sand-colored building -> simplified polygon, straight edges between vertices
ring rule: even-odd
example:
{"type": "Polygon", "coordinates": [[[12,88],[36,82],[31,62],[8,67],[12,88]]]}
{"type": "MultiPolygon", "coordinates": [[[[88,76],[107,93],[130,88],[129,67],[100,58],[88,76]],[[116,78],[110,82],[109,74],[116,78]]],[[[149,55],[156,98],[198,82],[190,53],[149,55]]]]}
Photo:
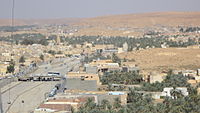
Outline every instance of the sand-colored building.
{"type": "Polygon", "coordinates": [[[99,78],[98,74],[95,74],[83,72],[68,72],[66,75],[66,77],[72,79],[72,78],[76,79],[77,77],[77,79],[86,80],[96,80],[97,81],[97,85],[100,85],[101,84],[99,78]]]}

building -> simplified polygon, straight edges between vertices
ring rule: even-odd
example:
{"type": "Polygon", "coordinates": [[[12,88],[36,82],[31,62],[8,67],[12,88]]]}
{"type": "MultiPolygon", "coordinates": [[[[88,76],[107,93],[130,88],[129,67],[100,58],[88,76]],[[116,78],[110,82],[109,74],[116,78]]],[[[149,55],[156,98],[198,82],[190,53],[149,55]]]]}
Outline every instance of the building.
{"type": "Polygon", "coordinates": [[[72,109],[75,109],[73,110],[77,111],[79,107],[83,106],[87,101],[90,97],[96,104],[97,100],[96,97],[92,95],[79,95],[61,94],[59,95],[54,96],[56,97],[50,98],[49,98],[37,108],[35,109],[34,113],[51,113],[49,112],[58,113],[72,113],[72,109]]]}
{"type": "Polygon", "coordinates": [[[166,73],[159,73],[151,72],[149,76],[149,82],[151,83],[162,82],[165,78],[167,75],[166,73]]]}
{"type": "Polygon", "coordinates": [[[57,35],[56,40],[56,44],[58,44],[58,46],[61,42],[60,37],[61,36],[57,35]]]}
{"type": "Polygon", "coordinates": [[[87,64],[84,65],[86,73],[98,74],[96,73],[98,73],[98,69],[97,66],[94,66],[87,64]]]}
{"type": "Polygon", "coordinates": [[[127,92],[125,91],[89,91],[73,90],[67,90],[66,89],[65,94],[72,95],[79,95],[84,96],[86,95],[95,96],[97,100],[95,100],[95,103],[100,104],[101,104],[102,100],[108,100],[111,104],[114,103],[115,99],[118,98],[120,99],[121,103],[121,105],[126,105],[127,103],[127,92]]]}
{"type": "Polygon", "coordinates": [[[98,72],[102,73],[103,72],[116,71],[120,71],[121,69],[118,63],[113,63],[112,60],[94,60],[94,61],[87,65],[88,66],[96,66],[98,70],[98,72]]]}
{"type": "Polygon", "coordinates": [[[118,53],[123,53],[123,48],[118,48],[118,53]]]}
{"type": "Polygon", "coordinates": [[[7,68],[8,65],[6,64],[0,64],[0,77],[2,77],[6,76],[7,68]]]}
{"type": "Polygon", "coordinates": [[[46,103],[42,104],[36,109],[35,109],[34,113],[72,113],[71,109],[72,109],[71,105],[67,104],[44,104],[46,103]]]}
{"type": "Polygon", "coordinates": [[[87,81],[94,81],[94,79],[97,83],[97,85],[100,85],[101,84],[99,78],[98,74],[95,74],[83,72],[68,72],[66,75],[68,79],[80,79],[84,81],[84,80],[87,81]]]}
{"type": "MultiPolygon", "coordinates": [[[[175,89],[172,87],[167,87],[163,89],[162,96],[165,96],[172,97],[171,92],[171,91],[175,89]]],[[[175,88],[176,91],[180,91],[183,96],[188,96],[189,94],[189,92],[188,92],[186,87],[179,87],[175,88]]]]}
{"type": "Polygon", "coordinates": [[[200,76],[200,69],[197,69],[197,76],[200,76]]]}
{"type": "Polygon", "coordinates": [[[126,52],[128,51],[128,45],[126,41],[123,45],[123,51],[126,52]]]}
{"type": "Polygon", "coordinates": [[[55,58],[65,58],[66,57],[65,54],[55,54],[55,56],[54,54],[55,58]]]}

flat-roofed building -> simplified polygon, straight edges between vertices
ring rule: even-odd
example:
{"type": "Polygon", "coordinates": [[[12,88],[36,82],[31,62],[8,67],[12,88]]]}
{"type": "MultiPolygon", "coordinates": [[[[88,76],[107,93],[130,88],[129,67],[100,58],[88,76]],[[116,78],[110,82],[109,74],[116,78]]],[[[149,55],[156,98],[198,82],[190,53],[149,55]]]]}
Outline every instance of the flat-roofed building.
{"type": "Polygon", "coordinates": [[[66,89],[65,94],[76,95],[93,95],[97,96],[97,104],[99,104],[103,101],[101,100],[107,100],[111,103],[114,103],[115,99],[118,98],[119,98],[120,102],[121,100],[121,105],[126,105],[127,103],[127,92],[125,91],[91,91],[75,90],[67,90],[66,89]]]}
{"type": "Polygon", "coordinates": [[[68,72],[66,75],[67,78],[72,79],[72,78],[76,79],[87,80],[85,81],[95,80],[97,83],[97,85],[100,85],[100,82],[98,74],[95,74],[83,72],[68,72]]]}
{"type": "Polygon", "coordinates": [[[34,113],[72,113],[71,109],[72,109],[71,105],[67,104],[42,104],[36,109],[35,109],[34,113]]]}

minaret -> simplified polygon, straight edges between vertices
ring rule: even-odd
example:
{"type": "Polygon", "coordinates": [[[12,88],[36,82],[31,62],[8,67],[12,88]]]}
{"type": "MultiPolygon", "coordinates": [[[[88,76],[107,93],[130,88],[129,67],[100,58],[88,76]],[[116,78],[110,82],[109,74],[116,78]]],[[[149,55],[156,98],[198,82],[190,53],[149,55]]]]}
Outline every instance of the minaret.
{"type": "Polygon", "coordinates": [[[60,40],[60,36],[58,35],[57,34],[56,43],[59,45],[61,41],[60,40]]]}
{"type": "Polygon", "coordinates": [[[56,40],[56,44],[59,45],[61,42],[60,36],[63,35],[61,33],[62,29],[61,31],[61,26],[58,26],[58,28],[56,40]]]}

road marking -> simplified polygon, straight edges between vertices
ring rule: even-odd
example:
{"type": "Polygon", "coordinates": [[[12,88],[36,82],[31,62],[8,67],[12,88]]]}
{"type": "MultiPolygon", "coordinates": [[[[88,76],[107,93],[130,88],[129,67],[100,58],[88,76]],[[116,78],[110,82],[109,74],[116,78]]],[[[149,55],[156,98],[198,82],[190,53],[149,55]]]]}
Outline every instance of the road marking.
{"type": "MultiPolygon", "coordinates": [[[[2,92],[1,93],[3,94],[17,86],[23,83],[21,82],[9,88],[2,92]]],[[[8,85],[9,85],[9,84],[8,83],[8,85]]]]}
{"type": "Polygon", "coordinates": [[[37,85],[32,87],[31,88],[24,91],[18,95],[17,96],[7,109],[5,112],[6,113],[10,110],[11,107],[20,96],[29,91],[36,88],[37,87],[45,83],[41,83],[37,85]]]}

